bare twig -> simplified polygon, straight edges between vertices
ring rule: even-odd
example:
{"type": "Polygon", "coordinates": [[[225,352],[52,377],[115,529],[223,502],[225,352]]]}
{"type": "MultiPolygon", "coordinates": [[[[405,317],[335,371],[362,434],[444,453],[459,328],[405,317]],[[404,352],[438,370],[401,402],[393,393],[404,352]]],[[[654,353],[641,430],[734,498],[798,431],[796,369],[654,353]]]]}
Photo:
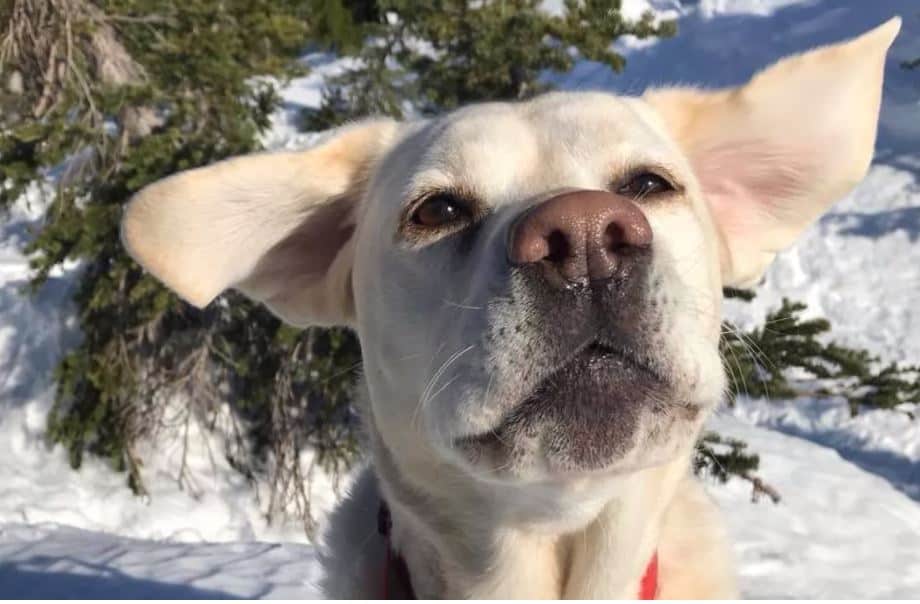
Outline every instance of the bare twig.
{"type": "Polygon", "coordinates": [[[778,491],[773,487],[765,482],[759,477],[746,473],[741,477],[752,483],[752,502],[756,503],[760,497],[765,495],[770,498],[773,503],[776,504],[780,503],[781,497],[778,491]]]}

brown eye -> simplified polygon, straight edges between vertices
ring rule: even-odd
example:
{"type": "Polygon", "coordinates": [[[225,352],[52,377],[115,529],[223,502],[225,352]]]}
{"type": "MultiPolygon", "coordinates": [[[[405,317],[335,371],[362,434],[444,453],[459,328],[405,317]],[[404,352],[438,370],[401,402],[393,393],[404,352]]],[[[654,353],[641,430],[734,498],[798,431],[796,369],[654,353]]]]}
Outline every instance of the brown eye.
{"type": "Polygon", "coordinates": [[[411,217],[413,223],[422,227],[434,229],[448,226],[470,219],[470,211],[464,202],[448,194],[435,194],[428,198],[417,207],[411,217]]]}
{"type": "Polygon", "coordinates": [[[643,172],[630,177],[617,189],[617,193],[635,199],[639,199],[674,190],[674,187],[666,179],[652,172],[643,172]]]}

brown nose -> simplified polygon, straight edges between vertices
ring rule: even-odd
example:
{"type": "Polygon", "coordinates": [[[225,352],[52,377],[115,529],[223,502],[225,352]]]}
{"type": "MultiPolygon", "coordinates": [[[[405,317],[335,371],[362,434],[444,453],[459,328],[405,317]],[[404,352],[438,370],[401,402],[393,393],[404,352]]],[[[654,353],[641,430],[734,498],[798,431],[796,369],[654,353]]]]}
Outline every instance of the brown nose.
{"type": "Polygon", "coordinates": [[[544,202],[521,217],[512,227],[509,242],[509,260],[515,265],[543,264],[546,269],[551,282],[558,286],[574,283],[606,280],[612,277],[624,258],[652,244],[652,230],[641,209],[630,199],[604,191],[578,190],[559,195],[544,202]]]}

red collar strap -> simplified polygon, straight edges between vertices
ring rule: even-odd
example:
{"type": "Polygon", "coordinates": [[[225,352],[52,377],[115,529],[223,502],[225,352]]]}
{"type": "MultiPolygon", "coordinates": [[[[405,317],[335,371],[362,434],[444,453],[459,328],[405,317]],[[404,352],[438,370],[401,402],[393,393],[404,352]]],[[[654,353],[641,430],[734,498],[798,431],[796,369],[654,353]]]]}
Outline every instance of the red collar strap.
{"type": "Polygon", "coordinates": [[[378,511],[377,524],[378,532],[384,539],[384,545],[386,551],[382,582],[382,595],[380,599],[388,600],[401,599],[413,600],[417,599],[413,589],[408,568],[404,559],[393,550],[390,538],[392,527],[392,519],[387,505],[381,501],[378,511]]]}
{"type": "Polygon", "coordinates": [[[656,550],[646,567],[643,577],[640,582],[638,600],[655,600],[658,592],[658,555],[656,550]]]}
{"type": "MultiPolygon", "coordinates": [[[[392,527],[392,521],[389,510],[385,503],[381,502],[378,512],[378,533],[384,537],[386,553],[382,584],[382,599],[388,600],[399,599],[416,599],[407,565],[403,557],[393,551],[390,541],[390,535],[392,527]]],[[[647,566],[639,585],[638,600],[655,600],[658,592],[658,555],[656,550],[647,566]]]]}

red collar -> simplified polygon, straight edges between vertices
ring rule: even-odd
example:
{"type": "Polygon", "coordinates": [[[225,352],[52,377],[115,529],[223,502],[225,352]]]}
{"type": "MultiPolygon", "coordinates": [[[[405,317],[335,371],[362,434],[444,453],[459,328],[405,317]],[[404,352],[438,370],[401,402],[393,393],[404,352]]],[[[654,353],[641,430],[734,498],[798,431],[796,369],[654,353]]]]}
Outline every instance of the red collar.
{"type": "Polygon", "coordinates": [[[659,586],[658,581],[658,555],[656,550],[646,567],[643,577],[640,582],[638,600],[655,600],[657,596],[659,586]]]}
{"type": "MultiPolygon", "coordinates": [[[[388,600],[397,599],[416,599],[407,565],[403,557],[393,551],[390,541],[390,535],[392,524],[390,513],[385,503],[381,502],[378,512],[378,532],[384,537],[386,553],[382,584],[382,599],[388,600]]],[[[655,600],[658,592],[658,555],[656,550],[650,560],[640,581],[637,600],[655,600]]]]}
{"type": "Polygon", "coordinates": [[[382,579],[382,594],[380,599],[388,600],[401,599],[408,599],[413,600],[417,599],[412,585],[408,567],[404,559],[393,550],[390,538],[392,526],[392,519],[388,508],[385,502],[381,501],[378,511],[377,523],[378,533],[384,538],[385,554],[385,561],[382,579]]]}

